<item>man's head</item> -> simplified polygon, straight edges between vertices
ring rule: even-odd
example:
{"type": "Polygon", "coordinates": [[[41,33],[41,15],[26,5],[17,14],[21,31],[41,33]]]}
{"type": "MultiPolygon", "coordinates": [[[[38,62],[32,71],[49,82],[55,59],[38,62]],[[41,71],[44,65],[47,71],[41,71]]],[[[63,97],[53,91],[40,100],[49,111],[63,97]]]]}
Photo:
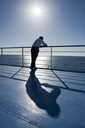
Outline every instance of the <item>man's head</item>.
{"type": "Polygon", "coordinates": [[[41,36],[40,35],[39,39],[43,40],[43,37],[41,36]]]}

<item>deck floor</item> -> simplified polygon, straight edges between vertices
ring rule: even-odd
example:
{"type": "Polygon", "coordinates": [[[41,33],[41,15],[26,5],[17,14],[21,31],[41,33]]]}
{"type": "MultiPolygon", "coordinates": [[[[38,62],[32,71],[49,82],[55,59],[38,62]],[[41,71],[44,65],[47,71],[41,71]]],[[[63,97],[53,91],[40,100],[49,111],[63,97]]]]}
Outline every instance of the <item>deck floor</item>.
{"type": "Polygon", "coordinates": [[[36,72],[31,72],[29,68],[21,67],[10,66],[0,65],[0,128],[85,128],[85,73],[81,73],[69,72],[53,70],[37,69],[36,72]]]}

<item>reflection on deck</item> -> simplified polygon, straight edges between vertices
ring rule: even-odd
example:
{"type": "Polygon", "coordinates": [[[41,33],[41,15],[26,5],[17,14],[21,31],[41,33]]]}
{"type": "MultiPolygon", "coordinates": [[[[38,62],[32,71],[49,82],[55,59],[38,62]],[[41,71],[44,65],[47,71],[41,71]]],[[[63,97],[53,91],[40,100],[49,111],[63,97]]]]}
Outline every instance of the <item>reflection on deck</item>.
{"type": "Polygon", "coordinates": [[[68,72],[62,71],[53,70],[37,69],[36,72],[31,72],[29,68],[21,67],[10,66],[0,65],[0,128],[52,128],[84,128],[85,126],[85,110],[84,112],[85,106],[85,73],[68,72]]]}

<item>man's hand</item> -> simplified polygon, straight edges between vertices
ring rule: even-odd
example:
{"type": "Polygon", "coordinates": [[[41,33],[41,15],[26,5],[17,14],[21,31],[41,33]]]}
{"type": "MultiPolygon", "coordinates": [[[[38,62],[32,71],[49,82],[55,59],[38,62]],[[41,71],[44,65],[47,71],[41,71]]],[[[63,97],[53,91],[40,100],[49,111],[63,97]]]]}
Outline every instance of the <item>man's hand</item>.
{"type": "Polygon", "coordinates": [[[47,45],[43,45],[42,47],[47,47],[47,45]]]}
{"type": "Polygon", "coordinates": [[[43,46],[40,46],[41,49],[43,46]]]}
{"type": "Polygon", "coordinates": [[[47,45],[41,45],[40,47],[42,48],[43,47],[47,47],[47,45]]]}
{"type": "Polygon", "coordinates": [[[48,45],[44,46],[47,47],[47,46],[48,45]]]}

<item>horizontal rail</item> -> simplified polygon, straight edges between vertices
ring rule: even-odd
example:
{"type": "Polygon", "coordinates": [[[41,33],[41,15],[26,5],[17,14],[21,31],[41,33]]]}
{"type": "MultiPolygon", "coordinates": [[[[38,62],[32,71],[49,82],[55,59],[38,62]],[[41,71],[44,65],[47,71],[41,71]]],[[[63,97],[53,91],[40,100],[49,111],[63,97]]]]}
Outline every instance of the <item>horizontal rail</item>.
{"type": "MultiPolygon", "coordinates": [[[[76,71],[77,70],[79,71],[80,70],[84,72],[85,72],[85,50],[83,49],[82,48],[84,47],[85,49],[85,45],[60,45],[58,46],[53,46],[43,47],[42,46],[43,50],[41,50],[39,54],[39,58],[37,58],[37,60],[36,65],[37,63],[37,68],[52,69],[61,70],[61,69],[65,70],[65,68],[70,71],[71,69],[71,68],[76,71]],[[66,49],[66,47],[70,48],[71,49],[66,49]],[[76,60],[75,58],[71,59],[73,58],[71,57],[76,57],[76,60]],[[61,57],[68,57],[66,58],[62,59],[64,58],[61,57]],[[80,57],[78,60],[77,57],[80,57]],[[78,48],[77,50],[76,48],[78,47],[78,48]],[[81,47],[82,47],[81,49],[79,49],[81,47]],[[75,49],[72,48],[74,48],[75,46],[75,49]],[[46,48],[48,49],[43,49],[46,48]],[[59,48],[58,50],[56,49],[59,48]],[[63,50],[62,48],[63,46],[63,50]],[[73,65],[73,69],[72,67],[73,65]],[[49,53],[51,54],[48,54],[49,53]],[[46,58],[43,58],[44,57],[46,58]]],[[[6,47],[0,48],[0,53],[1,51],[0,58],[0,64],[4,65],[8,64],[6,65],[12,65],[17,66],[15,65],[19,66],[30,67],[31,59],[31,53],[29,49],[30,47],[25,46],[27,47],[6,47]]]]}
{"type": "MultiPolygon", "coordinates": [[[[49,46],[43,48],[52,47],[85,47],[85,45],[60,45],[58,46],[49,46]]],[[[31,48],[31,46],[25,46],[23,47],[1,47],[0,49],[9,49],[22,48],[31,48]]],[[[41,46],[41,48],[42,48],[42,47],[41,46]]]]}

